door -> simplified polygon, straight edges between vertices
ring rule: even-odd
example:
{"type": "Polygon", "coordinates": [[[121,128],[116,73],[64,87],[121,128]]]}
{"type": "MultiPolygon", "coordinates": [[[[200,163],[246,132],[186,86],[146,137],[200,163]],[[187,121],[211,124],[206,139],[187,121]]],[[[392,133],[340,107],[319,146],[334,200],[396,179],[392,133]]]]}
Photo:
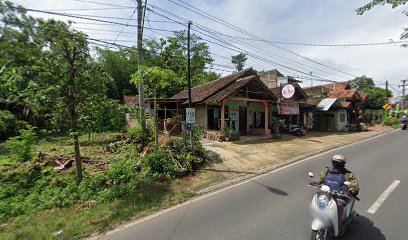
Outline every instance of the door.
{"type": "Polygon", "coordinates": [[[246,135],[247,133],[247,108],[245,107],[240,107],[239,110],[239,129],[240,135],[246,135]]]}

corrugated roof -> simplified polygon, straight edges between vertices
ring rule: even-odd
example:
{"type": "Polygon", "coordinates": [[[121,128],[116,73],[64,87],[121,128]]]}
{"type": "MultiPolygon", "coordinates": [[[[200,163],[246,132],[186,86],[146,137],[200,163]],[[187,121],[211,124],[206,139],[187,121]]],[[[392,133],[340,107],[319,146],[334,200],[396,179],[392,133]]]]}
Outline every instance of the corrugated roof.
{"type": "Polygon", "coordinates": [[[337,101],[337,98],[325,98],[317,105],[316,110],[321,111],[328,111],[333,104],[337,101]]]}

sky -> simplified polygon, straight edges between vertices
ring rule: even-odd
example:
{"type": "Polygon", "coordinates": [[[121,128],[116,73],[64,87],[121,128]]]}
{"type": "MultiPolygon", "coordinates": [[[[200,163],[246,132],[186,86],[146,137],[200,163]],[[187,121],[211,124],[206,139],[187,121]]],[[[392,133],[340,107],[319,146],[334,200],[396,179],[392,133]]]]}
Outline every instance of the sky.
{"type": "MultiPolygon", "coordinates": [[[[160,30],[144,29],[145,38],[157,38],[171,36],[173,31],[186,29],[186,21],[192,21],[192,33],[201,37],[209,45],[214,61],[213,70],[225,76],[235,70],[231,60],[231,56],[243,51],[249,56],[245,66],[261,70],[277,69],[285,75],[295,76],[303,79],[303,87],[326,83],[322,79],[340,82],[350,80],[357,76],[365,75],[373,78],[379,87],[383,87],[388,79],[393,92],[398,95],[400,80],[408,78],[407,48],[400,47],[401,44],[393,44],[369,46],[340,47],[295,45],[281,43],[324,44],[348,44],[399,41],[404,27],[408,27],[408,17],[402,13],[407,7],[392,8],[388,6],[379,6],[361,15],[357,15],[355,10],[370,0],[215,0],[147,0],[148,8],[146,15],[145,27],[160,30]],[[196,8],[195,12],[183,7],[183,1],[191,6],[196,8]],[[216,17],[215,21],[205,17],[205,12],[216,17]],[[235,38],[229,38],[219,34],[224,34],[235,38]]],[[[91,15],[104,17],[99,19],[136,25],[136,0],[40,0],[14,0],[13,2],[30,9],[49,10],[73,14],[91,15]],[[113,4],[125,7],[112,6],[103,4],[113,4]]],[[[93,21],[62,17],[40,13],[28,12],[33,16],[45,18],[55,18],[74,21],[73,27],[86,33],[93,38],[128,46],[136,45],[136,26],[106,25],[93,21]]]]}

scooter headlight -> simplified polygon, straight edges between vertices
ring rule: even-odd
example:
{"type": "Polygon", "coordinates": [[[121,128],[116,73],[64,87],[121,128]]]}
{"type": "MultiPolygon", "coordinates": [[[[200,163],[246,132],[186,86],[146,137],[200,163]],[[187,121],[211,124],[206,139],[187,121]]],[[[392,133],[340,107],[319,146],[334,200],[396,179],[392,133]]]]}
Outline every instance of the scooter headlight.
{"type": "Polygon", "coordinates": [[[330,201],[328,197],[324,195],[319,195],[317,198],[317,204],[320,209],[324,209],[328,206],[330,201]]]}

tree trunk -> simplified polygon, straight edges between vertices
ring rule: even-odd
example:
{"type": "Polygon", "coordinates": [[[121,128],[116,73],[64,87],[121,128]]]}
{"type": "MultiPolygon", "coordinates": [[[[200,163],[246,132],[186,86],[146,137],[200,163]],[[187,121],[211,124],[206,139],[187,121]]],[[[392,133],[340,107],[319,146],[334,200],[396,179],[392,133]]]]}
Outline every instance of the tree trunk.
{"type": "Polygon", "coordinates": [[[80,152],[79,139],[78,133],[77,118],[77,111],[76,107],[77,103],[77,94],[75,84],[75,79],[76,69],[74,64],[75,60],[75,54],[74,54],[72,59],[73,59],[70,63],[70,71],[68,88],[68,93],[66,97],[68,101],[67,102],[71,119],[71,125],[73,134],[75,155],[75,160],[77,176],[77,182],[78,184],[83,180],[82,164],[80,152]]]}

